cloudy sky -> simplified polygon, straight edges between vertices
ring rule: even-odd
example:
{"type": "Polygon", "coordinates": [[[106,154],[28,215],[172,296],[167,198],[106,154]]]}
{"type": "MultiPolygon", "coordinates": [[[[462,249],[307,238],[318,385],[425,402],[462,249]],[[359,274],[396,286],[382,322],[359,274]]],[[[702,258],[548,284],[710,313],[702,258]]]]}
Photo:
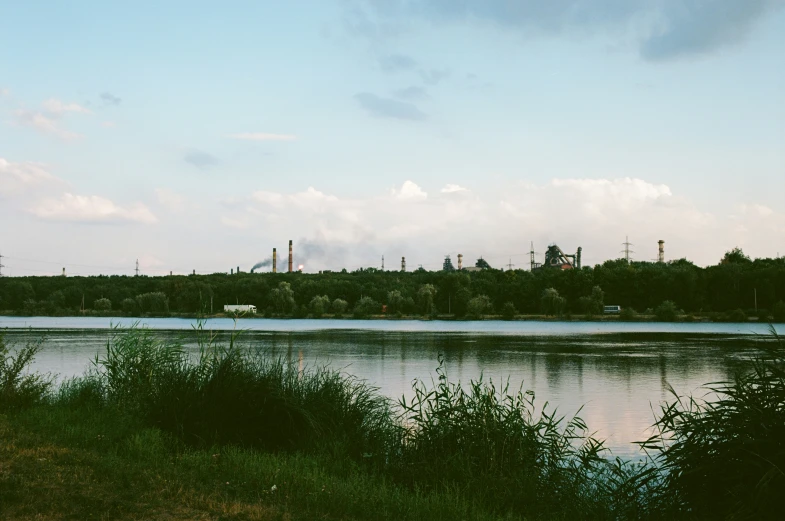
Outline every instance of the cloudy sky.
{"type": "Polygon", "coordinates": [[[655,259],[658,239],[666,241],[666,258],[688,258],[700,265],[715,264],[726,250],[738,245],[754,258],[785,255],[785,0],[315,0],[285,2],[6,2],[0,9],[0,246],[5,274],[92,273],[132,273],[136,259],[147,274],[245,270],[294,239],[296,259],[307,271],[381,265],[396,269],[404,255],[410,268],[438,269],[445,254],[484,257],[493,265],[527,266],[530,241],[541,254],[553,242],[570,252],[582,245],[585,264],[617,258],[627,235],[638,260],[655,259]]]}

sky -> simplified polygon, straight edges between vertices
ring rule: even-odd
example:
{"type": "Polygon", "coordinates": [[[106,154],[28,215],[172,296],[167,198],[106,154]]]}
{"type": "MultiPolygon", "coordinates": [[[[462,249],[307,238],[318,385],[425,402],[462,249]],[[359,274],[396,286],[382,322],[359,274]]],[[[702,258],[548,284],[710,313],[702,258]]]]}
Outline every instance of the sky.
{"type": "Polygon", "coordinates": [[[440,269],[444,256],[462,254],[466,265],[483,256],[493,267],[528,269],[531,244],[540,263],[549,243],[571,252],[582,246],[584,266],[620,257],[627,236],[636,261],[655,260],[658,240],[664,240],[666,259],[686,258],[701,266],[716,264],[726,251],[738,246],[752,257],[785,256],[785,0],[319,0],[283,2],[30,2],[0,2],[0,251],[3,275],[90,274],[133,274],[137,259],[142,274],[245,271],[276,249],[285,257],[289,239],[294,241],[295,264],[307,271],[367,267],[398,269],[403,256],[408,268],[440,269]]]}

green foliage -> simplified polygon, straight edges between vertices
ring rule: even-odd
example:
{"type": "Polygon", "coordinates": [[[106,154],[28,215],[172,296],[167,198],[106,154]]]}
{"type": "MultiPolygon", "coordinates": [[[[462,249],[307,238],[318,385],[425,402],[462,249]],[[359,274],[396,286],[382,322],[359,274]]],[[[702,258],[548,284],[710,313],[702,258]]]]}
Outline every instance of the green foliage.
{"type": "Polygon", "coordinates": [[[169,312],[169,300],[165,293],[161,292],[151,292],[138,295],[136,299],[138,310],[144,313],[165,314],[169,312]]]}
{"type": "Polygon", "coordinates": [[[631,307],[625,307],[620,310],[619,319],[622,321],[635,321],[638,317],[637,312],[631,307]]]}
{"type": "Polygon", "coordinates": [[[138,305],[136,300],[132,298],[124,298],[121,304],[123,312],[127,314],[133,314],[137,313],[138,309],[138,305]]]}
{"type": "Polygon", "coordinates": [[[402,313],[406,310],[407,304],[407,299],[403,296],[399,290],[394,290],[387,293],[387,300],[388,312],[395,314],[402,313]]]}
{"type": "Polygon", "coordinates": [[[316,295],[318,296],[314,296],[309,305],[310,310],[314,317],[320,318],[325,312],[329,310],[330,306],[330,298],[326,295],[320,296],[316,295]]]}
{"type": "Polygon", "coordinates": [[[338,317],[344,314],[348,308],[348,301],[338,298],[336,298],[331,305],[331,310],[334,315],[338,317]]]}
{"type": "Polygon", "coordinates": [[[93,309],[100,311],[108,311],[112,309],[112,301],[106,298],[102,298],[95,301],[93,305],[93,309]]]}
{"type": "Polygon", "coordinates": [[[290,282],[280,282],[278,287],[272,290],[271,293],[270,299],[275,311],[280,314],[291,312],[295,306],[294,292],[291,288],[290,282]]]}
{"type": "Polygon", "coordinates": [[[659,321],[670,322],[676,321],[679,311],[676,305],[673,301],[667,300],[655,308],[654,313],[656,317],[659,321]]]}
{"type": "Polygon", "coordinates": [[[750,258],[738,247],[735,247],[731,250],[726,252],[720,262],[722,264],[743,264],[752,262],[750,258]]]}
{"type": "Polygon", "coordinates": [[[485,314],[489,313],[492,309],[492,306],[489,297],[485,295],[479,295],[469,300],[467,307],[467,314],[473,318],[481,318],[485,314]]]}
{"type": "Polygon", "coordinates": [[[12,410],[27,407],[41,401],[52,385],[51,379],[37,373],[29,373],[29,365],[41,348],[41,342],[29,343],[12,354],[11,347],[5,341],[4,335],[0,332],[0,411],[12,410]]]}
{"type": "Polygon", "coordinates": [[[418,290],[417,295],[418,305],[421,312],[426,315],[432,314],[434,311],[434,299],[437,292],[436,288],[431,284],[423,284],[418,290]]]}
{"type": "Polygon", "coordinates": [[[774,321],[780,323],[785,322],[785,302],[779,300],[772,308],[772,317],[774,321]]]}
{"type": "Polygon", "coordinates": [[[542,293],[541,300],[541,308],[543,313],[547,315],[560,316],[566,308],[566,299],[560,296],[557,290],[553,288],[548,288],[542,293]]]}
{"type": "Polygon", "coordinates": [[[727,322],[747,322],[747,316],[745,312],[741,309],[737,309],[727,313],[723,316],[723,320],[727,322]]]}
{"type": "Polygon", "coordinates": [[[739,373],[733,381],[710,386],[708,390],[719,397],[709,402],[692,398],[680,398],[673,392],[676,401],[662,406],[661,415],[656,424],[657,432],[641,446],[652,452],[661,467],[664,483],[659,492],[663,497],[663,503],[675,506],[681,515],[699,519],[780,519],[782,514],[782,493],[785,488],[785,363],[785,343],[772,331],[776,341],[773,345],[763,344],[764,354],[755,362],[751,372],[739,373]]]}
{"type": "Polygon", "coordinates": [[[518,312],[515,306],[512,302],[506,302],[501,309],[501,315],[504,320],[513,320],[518,313],[518,312]]]}
{"type": "Polygon", "coordinates": [[[381,311],[381,304],[374,300],[373,298],[367,296],[361,298],[355,305],[353,312],[355,318],[367,318],[373,315],[379,314],[381,311]]]}

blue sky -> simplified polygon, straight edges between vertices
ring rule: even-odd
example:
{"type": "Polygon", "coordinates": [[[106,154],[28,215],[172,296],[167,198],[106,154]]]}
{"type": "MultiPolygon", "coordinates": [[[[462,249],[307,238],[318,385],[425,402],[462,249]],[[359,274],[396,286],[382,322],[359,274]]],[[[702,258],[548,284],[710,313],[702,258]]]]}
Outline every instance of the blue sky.
{"type": "Polygon", "coordinates": [[[53,273],[65,265],[70,273],[130,272],[137,257],[147,273],[226,271],[239,264],[244,270],[293,238],[299,260],[310,270],[377,265],[384,254],[389,268],[406,255],[409,266],[438,267],[445,253],[525,265],[530,240],[538,252],[554,241],[568,251],[581,246],[589,264],[616,257],[627,234],[641,261],[656,257],[656,240],[666,240],[666,256],[710,265],[737,244],[754,257],[785,253],[785,1],[665,0],[531,1],[491,0],[347,1],[138,3],[124,6],[97,2],[14,2],[0,7],[0,217],[0,254],[13,275],[53,273]]]}

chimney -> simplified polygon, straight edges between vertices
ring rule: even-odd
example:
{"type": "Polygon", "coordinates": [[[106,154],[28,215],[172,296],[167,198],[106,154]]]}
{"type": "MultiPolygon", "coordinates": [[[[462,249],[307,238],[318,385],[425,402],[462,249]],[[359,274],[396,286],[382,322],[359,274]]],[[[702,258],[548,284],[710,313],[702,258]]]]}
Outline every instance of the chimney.
{"type": "Polygon", "coordinates": [[[170,276],[172,276],[172,271],[170,271],[170,276]]]}
{"type": "Polygon", "coordinates": [[[195,275],[195,270],[194,268],[192,274],[195,275]]]}
{"type": "Polygon", "coordinates": [[[658,243],[658,261],[659,263],[663,263],[665,262],[664,257],[664,240],[659,240],[658,243]]]}
{"type": "Polygon", "coordinates": [[[234,270],[232,269],[230,269],[230,275],[233,275],[234,274],[234,270]]]}
{"type": "Polygon", "coordinates": [[[462,260],[463,256],[462,254],[458,254],[457,259],[457,268],[459,271],[462,270],[462,260]]]}
{"type": "Polygon", "coordinates": [[[66,270],[64,266],[62,269],[62,275],[60,276],[65,277],[66,277],[66,270]]]}
{"type": "Polygon", "coordinates": [[[293,253],[292,240],[289,240],[289,247],[288,268],[288,272],[291,273],[293,272],[293,253]]]}
{"type": "Polygon", "coordinates": [[[236,271],[237,275],[238,274],[240,273],[240,269],[239,266],[237,266],[236,271]]]}
{"type": "Polygon", "coordinates": [[[272,272],[275,273],[277,272],[277,257],[276,248],[273,248],[272,261],[272,272]]]}
{"type": "Polygon", "coordinates": [[[406,271],[406,264],[405,257],[402,257],[401,264],[401,271],[404,272],[406,271]]]}

